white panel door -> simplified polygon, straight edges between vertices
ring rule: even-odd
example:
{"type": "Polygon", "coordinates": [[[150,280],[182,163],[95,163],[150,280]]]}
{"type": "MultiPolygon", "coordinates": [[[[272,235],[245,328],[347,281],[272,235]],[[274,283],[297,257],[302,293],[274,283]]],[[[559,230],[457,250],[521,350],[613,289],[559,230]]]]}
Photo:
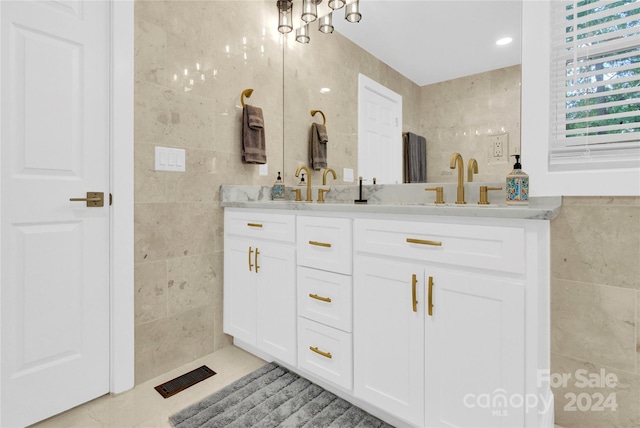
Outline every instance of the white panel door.
{"type": "Polygon", "coordinates": [[[109,25],[110,3],[103,1],[1,1],[0,7],[1,91],[1,263],[2,267],[1,322],[1,426],[21,426],[31,424],[101,395],[109,391],[109,75],[109,25]],[[87,192],[104,192],[106,201],[103,207],[86,207],[84,202],[71,202],[70,198],[85,197],[87,192]]]}
{"type": "Polygon", "coordinates": [[[473,274],[426,268],[426,278],[433,277],[432,296],[432,315],[426,317],[426,341],[425,345],[426,371],[426,425],[430,427],[485,427],[490,428],[524,426],[524,406],[518,406],[519,400],[524,399],[524,312],[524,288],[522,284],[503,279],[473,274]],[[508,403],[517,403],[515,407],[508,403]]]}
{"type": "Polygon", "coordinates": [[[358,104],[358,174],[367,180],[372,180],[375,176],[378,184],[391,184],[402,183],[402,96],[361,74],[359,74],[358,104]]]}
{"type": "Polygon", "coordinates": [[[425,306],[423,274],[422,266],[373,257],[357,257],[354,266],[354,329],[353,333],[354,347],[354,395],[415,426],[424,426],[424,351],[425,306]],[[414,296],[412,288],[414,274],[416,278],[415,297],[417,303],[414,310],[413,304],[414,296]]]}

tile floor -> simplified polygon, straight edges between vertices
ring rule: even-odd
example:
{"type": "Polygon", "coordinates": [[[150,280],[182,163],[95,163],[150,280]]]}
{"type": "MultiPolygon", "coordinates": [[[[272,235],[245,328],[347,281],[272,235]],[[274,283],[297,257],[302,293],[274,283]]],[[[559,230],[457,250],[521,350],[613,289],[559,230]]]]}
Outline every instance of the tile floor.
{"type": "Polygon", "coordinates": [[[91,428],[95,427],[108,428],[127,428],[148,427],[161,428],[170,427],[168,417],[189,406],[265,364],[264,361],[234,346],[229,346],[193,362],[136,386],[132,390],[116,395],[106,395],[32,426],[32,428],[70,428],[74,427],[91,428]],[[213,376],[165,400],[154,388],[154,387],[202,365],[206,365],[217,373],[213,376]]]}
{"type": "MultiPolygon", "coordinates": [[[[142,427],[165,428],[171,427],[167,418],[172,415],[264,365],[265,361],[234,346],[229,346],[221,350],[201,358],[181,367],[136,386],[132,390],[116,395],[107,395],[103,396],[32,426],[31,428],[135,428],[142,427]],[[154,387],[202,365],[206,365],[214,370],[217,374],[167,399],[155,391],[154,387]]],[[[556,425],[555,428],[563,428],[556,425]]]]}

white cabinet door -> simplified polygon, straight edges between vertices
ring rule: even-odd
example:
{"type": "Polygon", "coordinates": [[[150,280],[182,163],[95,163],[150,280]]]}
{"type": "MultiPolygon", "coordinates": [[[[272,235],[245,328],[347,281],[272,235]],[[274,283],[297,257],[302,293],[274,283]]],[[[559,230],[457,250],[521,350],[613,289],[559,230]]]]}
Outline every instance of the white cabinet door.
{"type": "Polygon", "coordinates": [[[426,425],[434,427],[501,427],[524,426],[524,407],[505,407],[505,399],[517,405],[524,395],[524,292],[522,284],[475,273],[456,272],[426,268],[426,279],[433,277],[432,298],[433,308],[431,316],[426,315],[426,340],[425,347],[426,369],[426,425]]]}
{"type": "Polygon", "coordinates": [[[356,396],[416,426],[422,426],[424,421],[424,346],[425,308],[423,270],[422,266],[369,257],[358,257],[355,262],[354,295],[354,392],[356,396]],[[412,278],[416,276],[415,294],[416,307],[414,312],[412,278]]]}
{"type": "Polygon", "coordinates": [[[296,364],[297,358],[296,337],[297,333],[296,324],[296,300],[295,277],[296,272],[295,255],[295,247],[255,241],[255,259],[257,298],[257,320],[258,324],[256,346],[271,355],[275,358],[292,365],[296,364]]]}
{"type": "Polygon", "coordinates": [[[257,325],[256,318],[256,286],[257,276],[255,272],[255,246],[251,240],[236,238],[227,238],[225,242],[224,263],[224,299],[223,328],[224,332],[244,342],[255,345],[257,325]]]}

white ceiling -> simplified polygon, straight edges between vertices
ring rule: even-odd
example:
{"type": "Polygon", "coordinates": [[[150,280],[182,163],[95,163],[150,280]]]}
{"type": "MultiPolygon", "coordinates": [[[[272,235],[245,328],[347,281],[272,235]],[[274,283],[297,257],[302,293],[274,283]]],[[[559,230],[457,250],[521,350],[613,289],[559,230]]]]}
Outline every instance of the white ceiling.
{"type": "Polygon", "coordinates": [[[334,11],[333,23],[336,30],[420,86],[478,73],[521,63],[521,12],[522,0],[501,0],[495,1],[469,0],[360,0],[361,23],[350,23],[345,20],[343,10],[334,11]],[[495,41],[506,36],[513,37],[513,42],[505,46],[496,46],[495,41]]]}

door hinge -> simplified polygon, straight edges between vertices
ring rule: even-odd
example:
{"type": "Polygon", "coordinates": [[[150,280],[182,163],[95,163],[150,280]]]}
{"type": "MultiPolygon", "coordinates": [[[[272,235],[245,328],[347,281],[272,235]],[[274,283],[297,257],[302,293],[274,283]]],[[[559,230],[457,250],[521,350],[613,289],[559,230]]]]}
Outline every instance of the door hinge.
{"type": "Polygon", "coordinates": [[[109,206],[111,206],[113,202],[113,197],[111,193],[109,193],[109,206]]]}

